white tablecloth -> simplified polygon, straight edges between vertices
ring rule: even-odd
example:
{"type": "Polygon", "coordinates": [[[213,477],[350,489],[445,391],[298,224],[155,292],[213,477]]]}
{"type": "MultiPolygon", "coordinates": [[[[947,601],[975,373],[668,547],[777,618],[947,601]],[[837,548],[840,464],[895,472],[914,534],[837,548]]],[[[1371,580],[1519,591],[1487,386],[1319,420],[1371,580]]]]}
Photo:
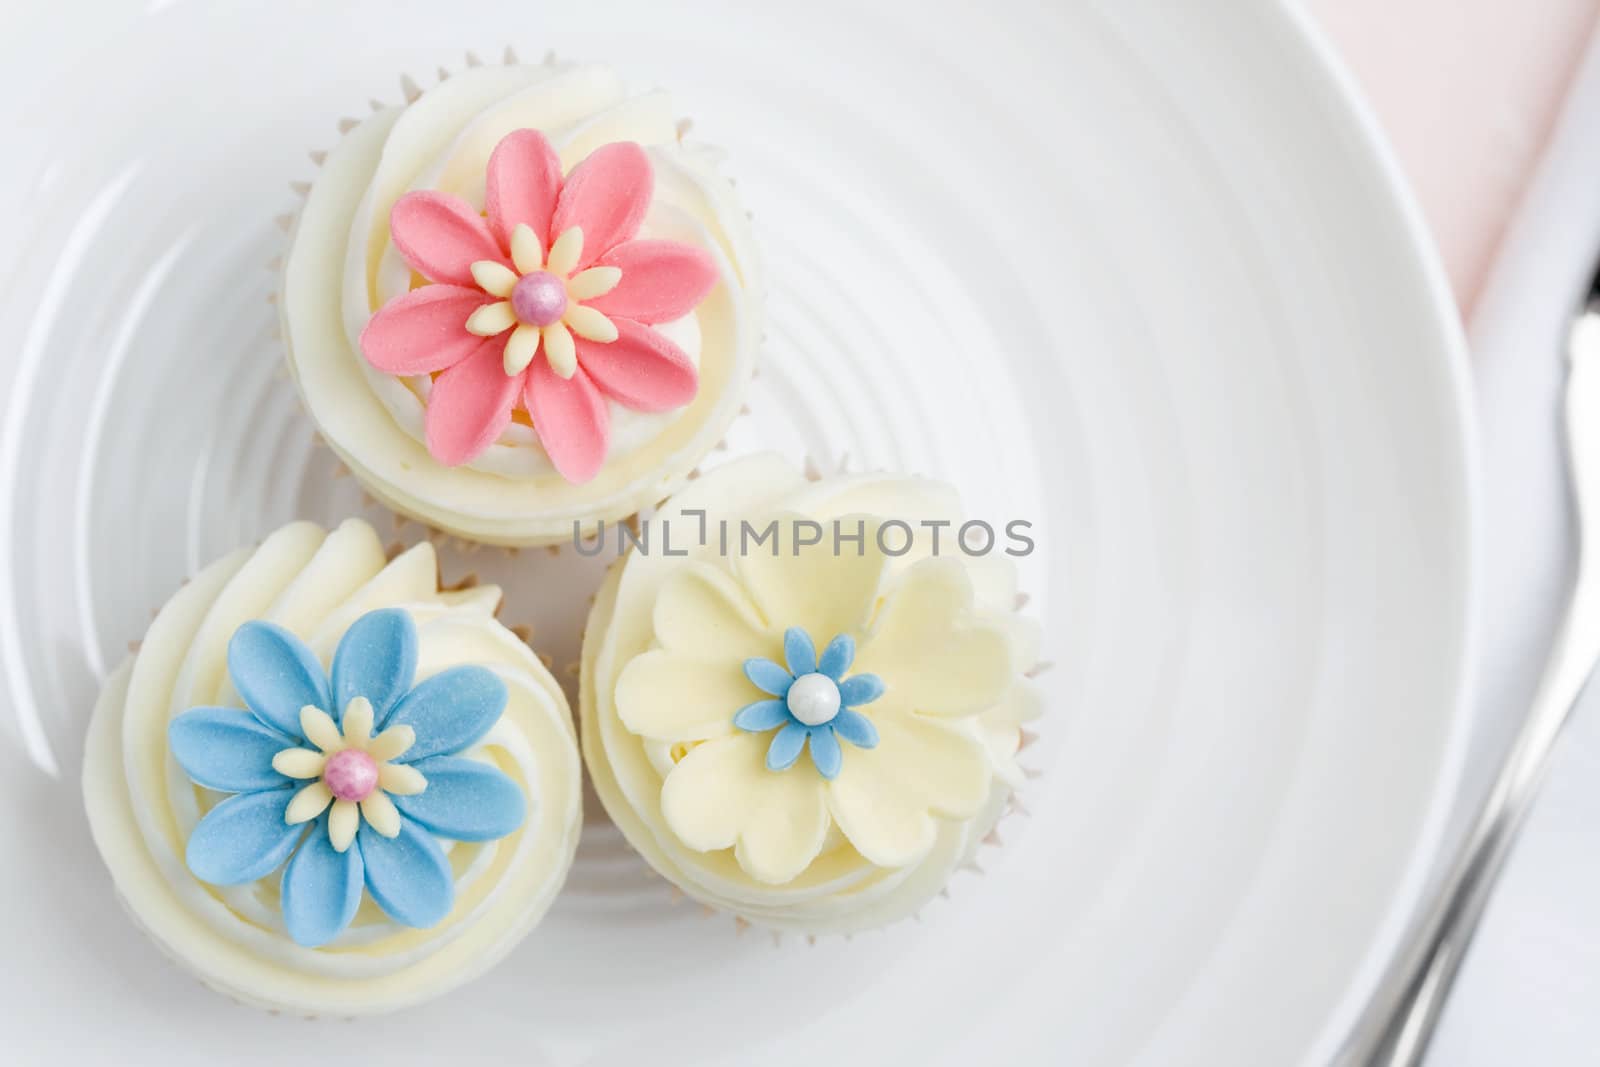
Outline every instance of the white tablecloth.
{"type": "MultiPolygon", "coordinates": [[[[1591,47],[1537,175],[1513,222],[1469,325],[1482,429],[1485,542],[1477,732],[1466,782],[1473,797],[1479,795],[1531,698],[1573,572],[1574,542],[1562,468],[1560,402],[1565,327],[1600,253],[1600,47],[1591,47]]],[[[1592,1067],[1600,1062],[1600,687],[1591,687],[1559,745],[1555,765],[1490,909],[1443,1020],[1430,1063],[1436,1067],[1592,1067]]]]}

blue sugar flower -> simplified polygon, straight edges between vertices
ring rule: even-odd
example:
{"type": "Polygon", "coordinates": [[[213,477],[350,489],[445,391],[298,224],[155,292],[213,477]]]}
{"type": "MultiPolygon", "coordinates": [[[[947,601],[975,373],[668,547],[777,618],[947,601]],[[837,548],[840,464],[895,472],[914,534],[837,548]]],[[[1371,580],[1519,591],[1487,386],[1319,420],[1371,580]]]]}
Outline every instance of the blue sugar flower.
{"type": "Polygon", "coordinates": [[[859,748],[870,749],[878,744],[878,733],[869,718],[852,709],[877,699],[886,688],[873,673],[844,677],[855,657],[855,640],[846,634],[833,637],[819,659],[812,639],[802,628],[792,627],[785,631],[784,646],[787,668],[765,658],[749,658],[743,663],[744,674],[754,685],[774,698],[751,703],[738,711],[733,720],[737,727],[753,734],[779,728],[768,749],[766,764],[771,771],[784,771],[793,765],[809,740],[812,761],[824,779],[834,779],[843,764],[839,737],[859,748]]]}
{"type": "Polygon", "coordinates": [[[332,661],[331,679],[309,648],[286,629],[264,621],[246,622],[234,633],[227,651],[229,674],[248,711],[227,707],[196,707],[177,716],[168,727],[171,752],[193,782],[207,789],[234,794],[205,813],[188,840],[185,859],[193,874],[212,885],[235,885],[262,879],[282,866],[281,907],[292,940],[309,947],[326,944],[351,924],[364,890],[393,921],[422,929],[441,922],[453,905],[455,876],[435,836],[474,842],[502,838],[522,825],[526,805],[520,786],[493,766],[455,755],[482,738],[502,714],[508,695],[504,683],[486,667],[460,665],[413,685],[418,656],[416,627],[405,610],[383,609],[361,616],[343,635],[332,661]]]}

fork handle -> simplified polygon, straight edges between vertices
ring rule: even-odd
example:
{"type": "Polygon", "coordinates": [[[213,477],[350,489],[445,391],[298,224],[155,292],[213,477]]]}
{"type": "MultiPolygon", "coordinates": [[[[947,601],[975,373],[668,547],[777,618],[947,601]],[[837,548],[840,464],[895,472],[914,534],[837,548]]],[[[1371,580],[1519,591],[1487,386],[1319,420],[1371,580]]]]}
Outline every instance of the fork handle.
{"type": "Polygon", "coordinates": [[[1379,991],[1338,1062],[1349,1067],[1414,1067],[1421,1063],[1485,909],[1547,769],[1552,746],[1594,662],[1572,648],[1573,617],[1569,613],[1526,725],[1443,883],[1444,888],[1413,929],[1381,981],[1379,991]]]}
{"type": "Polygon", "coordinates": [[[1533,703],[1508,756],[1434,898],[1414,922],[1383,975],[1376,994],[1334,1062],[1341,1067],[1415,1067],[1420,1064],[1490,896],[1549,765],[1549,755],[1600,655],[1600,580],[1588,563],[1600,556],[1600,455],[1600,307],[1592,303],[1572,336],[1566,410],[1572,487],[1582,525],[1578,578],[1533,703]]]}

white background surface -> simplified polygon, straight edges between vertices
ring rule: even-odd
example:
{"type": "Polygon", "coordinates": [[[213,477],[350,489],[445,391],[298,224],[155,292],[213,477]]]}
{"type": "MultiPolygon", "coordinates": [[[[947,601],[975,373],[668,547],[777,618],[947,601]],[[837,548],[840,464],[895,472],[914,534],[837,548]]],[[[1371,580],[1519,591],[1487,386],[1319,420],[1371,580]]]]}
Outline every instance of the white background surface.
{"type": "MultiPolygon", "coordinates": [[[[384,1053],[385,1063],[456,1052],[467,1034],[522,1062],[554,1064],[807,1063],[822,1049],[857,1061],[1282,1065],[1333,1035],[1330,1012],[1349,1014],[1421,866],[1454,765],[1468,554],[1451,303],[1396,181],[1317,53],[1270,3],[1020,5],[1002,22],[966,4],[673,5],[362,3],[107,3],[27,10],[39,32],[0,40],[0,126],[13,132],[0,202],[19,204],[0,230],[3,520],[0,641],[12,714],[62,768],[52,781],[13,744],[0,751],[2,944],[27,965],[0,973],[24,1058],[159,1054],[163,1063],[384,1053]],[[178,975],[122,918],[84,832],[72,776],[94,682],[187,571],[296,514],[327,520],[361,508],[278,380],[264,266],[281,241],[270,221],[343,115],[473,48],[492,56],[509,37],[528,55],[607,56],[642,83],[669,85],[704,137],[728,148],[774,271],[768,367],[729,448],[814,449],[953,478],[978,514],[1032,513],[1052,533],[1028,578],[1056,665],[1027,817],[1006,824],[984,879],[963,875],[923,918],[867,939],[780,947],[678,908],[594,811],[568,891],[535,935],[487,979],[389,1025],[313,1026],[232,1007],[178,975]]],[[[558,559],[448,560],[517,586],[508,621],[534,620],[541,645],[569,657],[576,612],[544,594],[558,559]]]]}
{"type": "MultiPolygon", "coordinates": [[[[1558,418],[1565,326],[1600,253],[1600,46],[1591,48],[1551,147],[1504,247],[1470,327],[1482,429],[1486,522],[1483,652],[1478,728],[1466,779],[1481,786],[1531,697],[1572,572],[1571,510],[1566,499],[1558,418]]],[[[1436,1067],[1588,1067],[1600,1061],[1600,690],[1591,685],[1556,753],[1554,768],[1484,922],[1445,1016],[1431,1062],[1436,1067]]]]}

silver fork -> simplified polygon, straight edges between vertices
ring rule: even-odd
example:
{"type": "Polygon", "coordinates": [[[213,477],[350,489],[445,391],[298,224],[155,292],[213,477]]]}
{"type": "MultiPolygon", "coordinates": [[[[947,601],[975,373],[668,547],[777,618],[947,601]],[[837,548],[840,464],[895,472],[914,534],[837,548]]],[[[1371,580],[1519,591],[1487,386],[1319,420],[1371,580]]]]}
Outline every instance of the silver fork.
{"type": "Polygon", "coordinates": [[[1414,1067],[1421,1062],[1494,886],[1547,769],[1553,745],[1600,656],[1600,278],[1597,274],[1569,329],[1567,341],[1566,432],[1570,484],[1577,511],[1579,540],[1577,579],[1534,701],[1493,787],[1454,859],[1440,890],[1414,922],[1380,982],[1377,993],[1335,1061],[1343,1067],[1414,1067]]]}

